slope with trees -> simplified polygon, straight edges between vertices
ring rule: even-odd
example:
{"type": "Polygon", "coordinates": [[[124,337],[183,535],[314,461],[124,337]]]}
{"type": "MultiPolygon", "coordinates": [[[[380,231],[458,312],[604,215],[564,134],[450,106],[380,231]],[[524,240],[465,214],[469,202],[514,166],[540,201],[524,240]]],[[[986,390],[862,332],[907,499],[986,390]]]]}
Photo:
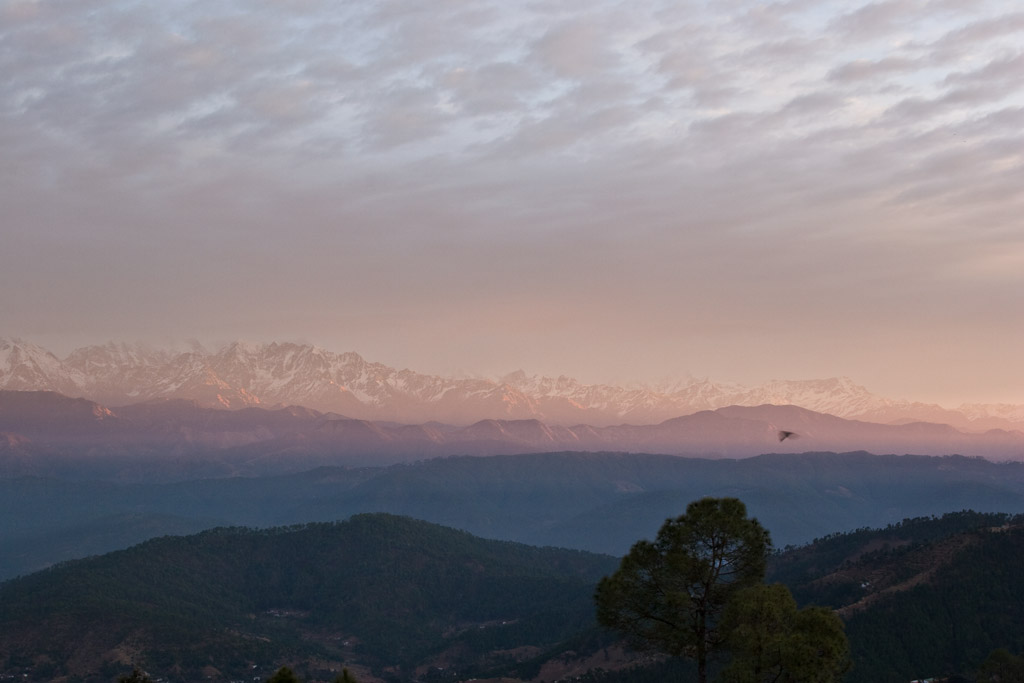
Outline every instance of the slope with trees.
{"type": "MultiPolygon", "coordinates": [[[[189,537],[156,539],[128,550],[67,564],[0,585],[0,676],[29,674],[28,680],[111,681],[135,664],[170,680],[268,677],[285,664],[304,680],[332,681],[346,665],[363,681],[417,678],[423,682],[500,675],[516,680],[578,680],[641,683],[695,679],[698,667],[688,660],[624,651],[616,635],[596,628],[593,600],[595,584],[622,564],[615,558],[478,539],[467,534],[389,515],[360,515],[348,522],[266,530],[222,529],[189,537]]],[[[715,625],[722,656],[707,674],[730,676],[729,681],[804,680],[811,651],[836,663],[837,643],[830,614],[807,605],[814,602],[843,613],[854,667],[843,680],[858,683],[957,675],[987,681],[1014,671],[1024,648],[1024,573],[1024,519],[1007,515],[965,512],[908,520],[885,528],[828,535],[807,546],[769,555],[765,586],[760,579],[728,600],[715,625]],[[774,581],[784,583],[796,598],[795,605],[774,581]]],[[[836,672],[817,660],[813,669],[836,672]]]]}
{"type": "Polygon", "coordinates": [[[696,660],[698,683],[706,683],[713,658],[723,651],[731,651],[732,657],[722,673],[723,680],[739,683],[801,683],[837,681],[846,670],[847,646],[841,622],[831,611],[821,608],[798,609],[788,590],[779,583],[769,587],[762,584],[771,543],[769,534],[756,519],[747,518],[745,505],[736,498],[704,498],[689,504],[684,515],[665,521],[654,542],[638,540],[615,573],[599,582],[595,598],[599,623],[619,631],[636,644],[676,657],[685,656],[696,660]]]}
{"type": "Polygon", "coordinates": [[[768,577],[785,582],[801,602],[816,602],[837,609],[845,620],[854,666],[847,680],[853,682],[903,682],[913,679],[958,675],[971,679],[990,653],[1002,647],[1011,652],[1024,652],[1024,575],[1018,569],[1024,565],[1024,517],[963,511],[932,518],[909,519],[880,530],[863,529],[844,534],[834,534],[772,558],[768,577]]]}
{"type": "Polygon", "coordinates": [[[60,675],[111,676],[121,665],[134,663],[165,676],[201,678],[203,666],[237,674],[295,658],[408,669],[440,658],[453,666],[483,669],[503,663],[489,653],[552,645],[594,624],[590,597],[595,581],[614,566],[613,559],[584,553],[478,539],[466,533],[389,515],[360,515],[347,522],[270,530],[219,529],[188,537],[156,539],[124,551],[71,563],[0,585],[0,674],[29,675],[29,680],[48,680],[60,675]],[[43,672],[34,666],[41,655],[53,664],[43,672]]]}

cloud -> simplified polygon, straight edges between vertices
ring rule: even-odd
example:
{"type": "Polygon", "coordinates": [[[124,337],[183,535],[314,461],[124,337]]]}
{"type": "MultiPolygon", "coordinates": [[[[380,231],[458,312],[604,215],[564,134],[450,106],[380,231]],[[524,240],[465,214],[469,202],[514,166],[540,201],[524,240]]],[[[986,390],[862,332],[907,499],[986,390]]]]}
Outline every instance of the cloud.
{"type": "Polygon", "coordinates": [[[961,71],[949,74],[944,80],[947,85],[961,86],[968,85],[1003,86],[1012,91],[1016,85],[1019,89],[1020,74],[1024,72],[1024,51],[1014,55],[1001,56],[976,69],[966,72],[961,71]]]}
{"type": "Polygon", "coordinates": [[[922,65],[920,61],[901,57],[887,57],[876,61],[860,60],[843,64],[831,70],[828,75],[831,80],[842,82],[854,82],[878,78],[884,78],[893,74],[907,73],[919,69],[922,65]]]}
{"type": "Polygon", "coordinates": [[[911,26],[922,7],[922,3],[915,0],[883,0],[879,2],[868,3],[835,18],[831,23],[832,27],[839,31],[859,38],[868,37],[875,39],[898,30],[903,30],[911,26]]]}
{"type": "MultiPolygon", "coordinates": [[[[1012,268],[993,265],[1000,277],[979,277],[1008,234],[1019,228],[1022,158],[1021,14],[992,3],[918,2],[621,3],[617,1],[540,3],[333,3],[322,1],[153,4],[115,1],[81,3],[7,3],[0,14],[0,202],[14,234],[0,256],[0,285],[34,282],[23,301],[0,305],[10,333],[30,338],[46,312],[67,319],[66,331],[117,338],[121,328],[200,336],[224,324],[227,336],[304,336],[374,354],[374,347],[408,355],[398,364],[428,366],[453,335],[480,370],[508,369],[500,353],[522,353],[526,367],[552,367],[566,358],[585,374],[615,363],[607,354],[648,356],[630,368],[694,362],[694,370],[781,364],[802,375],[801,356],[849,335],[836,357],[836,375],[873,371],[863,346],[885,325],[899,326],[916,344],[940,327],[939,307],[980,311],[1014,278],[1012,268]],[[753,349],[746,361],[714,350],[772,336],[772,357],[753,349]],[[389,321],[430,341],[397,343],[389,321]],[[804,312],[789,328],[777,322],[780,305],[804,312]],[[529,323],[531,307],[545,324],[529,323]]],[[[977,317],[977,337],[963,355],[978,354],[987,337],[1016,330],[1006,319],[977,317]]]]}
{"type": "Polygon", "coordinates": [[[1024,31],[1024,12],[1010,12],[971,22],[948,31],[939,38],[932,46],[937,54],[948,58],[983,44],[1024,31]]]}
{"type": "Polygon", "coordinates": [[[569,21],[550,29],[537,40],[533,48],[534,54],[542,61],[544,65],[560,78],[579,79],[603,73],[614,68],[616,60],[606,44],[608,33],[585,21],[569,21]]]}

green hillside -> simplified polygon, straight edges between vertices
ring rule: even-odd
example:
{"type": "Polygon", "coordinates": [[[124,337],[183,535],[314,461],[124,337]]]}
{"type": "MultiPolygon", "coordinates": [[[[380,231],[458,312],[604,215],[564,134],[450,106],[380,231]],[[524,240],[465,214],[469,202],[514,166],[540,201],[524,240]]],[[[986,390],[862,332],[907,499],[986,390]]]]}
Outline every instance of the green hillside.
{"type": "MultiPolygon", "coordinates": [[[[1024,654],[1024,551],[1024,517],[963,511],[935,517],[912,518],[882,529],[860,529],[852,532],[831,534],[803,547],[788,549],[772,556],[766,581],[786,583],[801,604],[822,604],[838,610],[845,623],[854,665],[845,678],[845,683],[902,683],[926,679],[965,683],[977,681],[978,670],[993,651],[1001,649],[1024,654]]],[[[669,661],[636,666],[625,671],[595,671],[581,680],[599,683],[659,683],[670,680],[691,680],[693,674],[684,663],[669,661]]],[[[1019,674],[999,679],[1003,683],[1020,681],[1019,674]]]]}
{"type": "Polygon", "coordinates": [[[827,605],[837,609],[844,620],[855,665],[847,680],[851,682],[905,683],[909,680],[960,675],[973,679],[974,673],[992,651],[1001,647],[1020,654],[1024,648],[1024,517],[963,511],[936,518],[911,519],[882,529],[836,534],[775,557],[768,578],[786,583],[800,602],[827,605]]]}
{"type": "MultiPolygon", "coordinates": [[[[112,681],[136,664],[169,681],[265,679],[275,668],[288,663],[307,680],[331,680],[343,665],[351,668],[365,681],[438,681],[505,676],[510,680],[555,681],[571,679],[644,683],[687,678],[687,663],[661,661],[620,648],[613,635],[594,629],[593,588],[598,579],[618,567],[615,557],[481,539],[464,532],[389,514],[363,514],[341,523],[322,523],[264,530],[221,528],[192,536],[158,538],[129,549],[69,563],[0,584],[0,676],[33,681],[112,681]]],[[[825,536],[810,544],[773,555],[767,580],[786,583],[801,604],[824,604],[838,610],[846,623],[854,664],[847,683],[903,682],[923,677],[965,675],[968,681],[993,649],[1024,653],[1024,517],[1003,514],[962,512],[825,536]]]]}
{"type": "Polygon", "coordinates": [[[0,674],[29,674],[29,680],[48,680],[69,674],[84,680],[104,680],[133,663],[173,680],[192,680],[210,675],[209,666],[224,678],[268,670],[287,661],[320,661],[325,669],[351,661],[396,673],[437,660],[447,667],[487,670],[506,663],[488,653],[554,644],[593,625],[592,585],[616,565],[612,558],[578,552],[483,540],[462,532],[391,515],[361,515],[340,524],[317,524],[265,531],[219,529],[187,537],[162,538],[104,556],[66,564],[0,585],[0,674]]]}

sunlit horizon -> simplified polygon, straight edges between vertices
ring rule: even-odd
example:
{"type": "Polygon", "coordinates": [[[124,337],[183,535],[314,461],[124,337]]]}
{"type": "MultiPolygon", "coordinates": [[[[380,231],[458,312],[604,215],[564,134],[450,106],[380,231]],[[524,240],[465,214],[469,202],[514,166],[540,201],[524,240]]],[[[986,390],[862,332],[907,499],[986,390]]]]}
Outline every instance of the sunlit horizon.
{"type": "Polygon", "coordinates": [[[775,379],[847,377],[880,396],[954,406],[967,402],[1024,404],[1024,229],[1024,12],[995,1],[680,3],[676,2],[460,3],[137,3],[115,0],[66,4],[14,1],[0,7],[0,148],[3,154],[0,331],[60,351],[114,339],[151,343],[299,340],[429,374],[499,376],[517,369],[594,383],[650,382],[689,375],[752,386],[775,379]]]}

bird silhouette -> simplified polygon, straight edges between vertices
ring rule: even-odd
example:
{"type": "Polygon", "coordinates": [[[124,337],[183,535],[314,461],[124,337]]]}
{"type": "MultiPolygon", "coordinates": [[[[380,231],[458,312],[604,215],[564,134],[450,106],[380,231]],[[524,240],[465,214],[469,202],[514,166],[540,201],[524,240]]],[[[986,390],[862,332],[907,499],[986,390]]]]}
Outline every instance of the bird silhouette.
{"type": "Polygon", "coordinates": [[[780,442],[784,441],[788,438],[799,438],[799,435],[792,431],[788,431],[780,430],[778,433],[778,438],[780,442]]]}

